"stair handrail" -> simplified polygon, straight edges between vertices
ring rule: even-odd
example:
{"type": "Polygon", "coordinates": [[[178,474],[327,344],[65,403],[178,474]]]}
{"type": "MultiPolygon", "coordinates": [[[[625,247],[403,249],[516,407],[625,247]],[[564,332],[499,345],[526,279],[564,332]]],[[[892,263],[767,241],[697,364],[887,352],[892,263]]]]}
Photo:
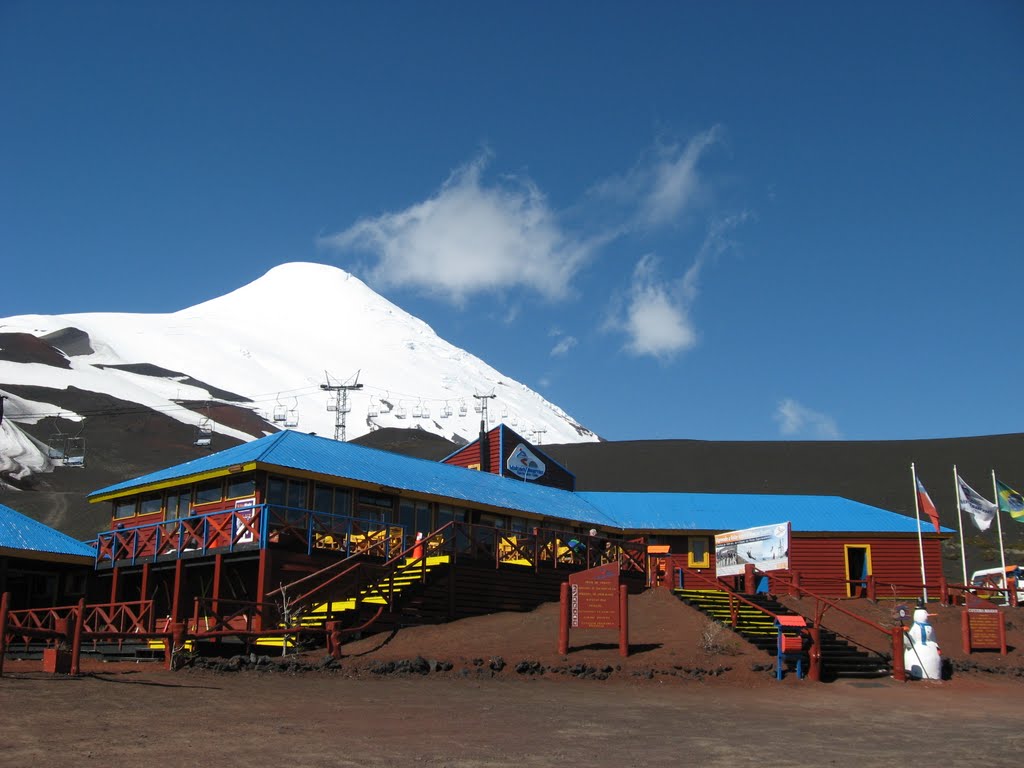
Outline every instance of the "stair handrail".
{"type": "Polygon", "coordinates": [[[777,621],[780,616],[769,609],[750,600],[735,591],[717,578],[712,578],[698,571],[682,568],[679,570],[685,570],[688,578],[695,577],[703,582],[712,586],[715,590],[724,592],[730,596],[730,609],[733,627],[735,628],[737,624],[737,612],[733,605],[733,599],[754,608],[770,617],[773,621],[777,621]]]}
{"type": "MultiPolygon", "coordinates": [[[[820,627],[820,621],[827,609],[834,608],[845,615],[887,635],[891,635],[891,630],[880,625],[843,607],[836,602],[817,593],[799,584],[778,575],[774,575],[776,580],[789,586],[790,592],[796,591],[798,596],[803,594],[816,600],[814,624],[820,627]],[[821,609],[824,604],[825,609],[821,609]]],[[[768,575],[761,571],[756,572],[768,575]]]]}
{"type": "MultiPolygon", "coordinates": [[[[267,597],[283,594],[297,585],[336,569],[347,563],[350,565],[305,593],[288,601],[290,606],[295,606],[303,603],[323,589],[358,569],[368,570],[372,569],[373,575],[379,578],[387,578],[393,575],[404,559],[412,555],[418,547],[422,547],[422,555],[411,560],[408,564],[410,568],[416,563],[425,563],[430,550],[428,543],[436,539],[443,532],[454,527],[458,521],[450,521],[419,541],[414,543],[389,560],[379,565],[367,563],[364,559],[353,562],[361,555],[353,555],[331,564],[320,570],[302,577],[267,593],[267,597]]],[[[365,584],[361,581],[356,588],[362,588],[365,584]]]]}
{"type": "MultiPolygon", "coordinates": [[[[903,681],[907,678],[903,658],[904,638],[906,631],[902,624],[898,627],[886,628],[866,618],[844,608],[837,603],[804,587],[790,578],[789,582],[790,592],[796,591],[798,597],[802,594],[816,599],[814,623],[815,630],[820,629],[823,616],[828,609],[833,608],[841,613],[874,629],[889,637],[892,650],[892,677],[899,681],[903,681]]],[[[787,579],[776,577],[781,582],[785,583],[787,579]]]]}

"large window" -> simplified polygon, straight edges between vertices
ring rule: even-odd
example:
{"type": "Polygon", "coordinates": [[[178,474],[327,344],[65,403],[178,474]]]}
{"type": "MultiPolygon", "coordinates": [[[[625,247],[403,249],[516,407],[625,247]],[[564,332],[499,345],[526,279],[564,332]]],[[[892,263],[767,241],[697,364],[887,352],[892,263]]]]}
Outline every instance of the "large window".
{"type": "Polygon", "coordinates": [[[433,529],[430,503],[401,498],[399,508],[399,523],[405,527],[406,536],[414,537],[416,533],[429,534],[433,529]]]}
{"type": "Polygon", "coordinates": [[[161,492],[143,494],[139,499],[138,510],[138,515],[149,515],[161,512],[163,505],[163,497],[161,492]]]}
{"type": "Polygon", "coordinates": [[[357,498],[357,517],[369,519],[381,522],[391,522],[392,513],[394,506],[394,500],[392,496],[364,491],[359,491],[357,498]]]}
{"type": "Polygon", "coordinates": [[[346,489],[317,483],[314,490],[313,509],[319,512],[347,516],[351,514],[351,493],[346,489]]]}
{"type": "Polygon", "coordinates": [[[437,524],[437,529],[452,521],[465,522],[467,518],[466,510],[462,508],[454,507],[444,504],[438,505],[437,524]]]}
{"type": "Polygon", "coordinates": [[[688,566],[694,568],[705,568],[710,567],[710,541],[709,537],[692,536],[687,538],[687,554],[688,566]]]}
{"type": "Polygon", "coordinates": [[[251,497],[255,495],[255,477],[250,473],[234,476],[229,476],[227,482],[227,498],[231,499],[251,497]]]}
{"type": "Polygon", "coordinates": [[[121,519],[134,516],[136,509],[136,498],[118,499],[113,502],[113,517],[117,519],[121,519]]]}
{"type": "Polygon", "coordinates": [[[195,504],[199,505],[217,502],[223,500],[223,480],[220,478],[201,482],[196,485],[195,496],[195,504]]]}
{"type": "Polygon", "coordinates": [[[189,516],[189,509],[191,498],[191,489],[176,489],[168,491],[166,499],[166,510],[165,519],[170,520],[185,518],[189,516]]]}
{"type": "Polygon", "coordinates": [[[267,490],[267,502],[272,505],[285,506],[300,509],[308,509],[308,481],[271,475],[268,479],[267,490]]]}

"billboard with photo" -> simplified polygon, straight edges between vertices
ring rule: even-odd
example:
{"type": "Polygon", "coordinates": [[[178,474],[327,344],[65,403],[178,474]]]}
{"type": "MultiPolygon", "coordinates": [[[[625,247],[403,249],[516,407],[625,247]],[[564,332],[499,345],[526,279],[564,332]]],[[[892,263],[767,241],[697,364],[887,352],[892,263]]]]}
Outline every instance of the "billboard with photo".
{"type": "Polygon", "coordinates": [[[764,571],[785,569],[789,567],[788,559],[791,527],[789,522],[781,523],[722,533],[715,536],[716,570],[716,577],[744,574],[745,565],[751,563],[759,570],[764,571]]]}

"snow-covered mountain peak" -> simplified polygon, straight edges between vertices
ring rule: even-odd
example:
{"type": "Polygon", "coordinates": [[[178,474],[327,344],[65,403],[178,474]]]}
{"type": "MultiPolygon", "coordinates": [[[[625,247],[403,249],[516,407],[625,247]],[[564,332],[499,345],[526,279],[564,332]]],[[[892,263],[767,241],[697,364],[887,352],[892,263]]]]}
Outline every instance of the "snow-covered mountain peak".
{"type": "Polygon", "coordinates": [[[215,433],[246,440],[283,427],[333,436],[343,417],[347,440],[382,427],[420,428],[460,442],[477,435],[482,414],[474,411],[474,394],[494,392],[488,419],[491,426],[501,421],[536,442],[594,441],[598,438],[555,405],[472,354],[443,340],[425,323],[374,292],[358,278],[336,267],[311,263],[288,263],[225,295],[168,314],[84,313],[61,315],[27,315],[0,319],[0,390],[31,386],[37,409],[8,415],[15,421],[61,414],[66,418],[80,417],[38,395],[39,390],[75,388],[156,410],[196,428],[207,418],[215,433]],[[239,429],[237,419],[218,420],[218,402],[252,411],[263,429],[239,429]],[[357,372],[361,388],[348,391],[348,401],[337,401],[338,390],[325,390],[322,385],[354,384],[357,372]]]}

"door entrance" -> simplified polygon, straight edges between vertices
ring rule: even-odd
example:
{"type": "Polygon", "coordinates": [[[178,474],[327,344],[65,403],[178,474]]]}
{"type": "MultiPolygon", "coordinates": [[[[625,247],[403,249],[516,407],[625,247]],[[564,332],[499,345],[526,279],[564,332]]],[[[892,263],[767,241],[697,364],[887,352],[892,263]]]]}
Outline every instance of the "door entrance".
{"type": "Polygon", "coordinates": [[[845,552],[847,587],[848,597],[864,597],[867,592],[867,578],[871,574],[870,555],[870,547],[866,545],[845,545],[845,552]]]}

